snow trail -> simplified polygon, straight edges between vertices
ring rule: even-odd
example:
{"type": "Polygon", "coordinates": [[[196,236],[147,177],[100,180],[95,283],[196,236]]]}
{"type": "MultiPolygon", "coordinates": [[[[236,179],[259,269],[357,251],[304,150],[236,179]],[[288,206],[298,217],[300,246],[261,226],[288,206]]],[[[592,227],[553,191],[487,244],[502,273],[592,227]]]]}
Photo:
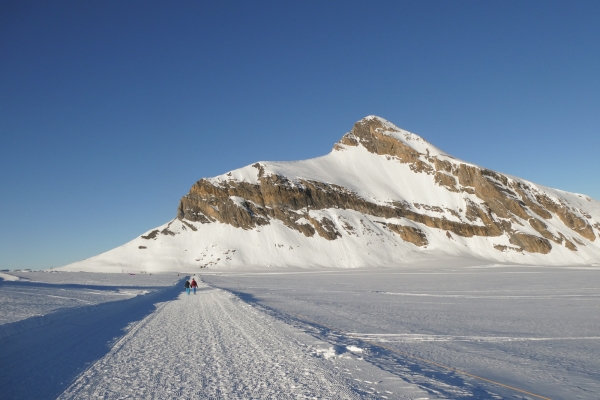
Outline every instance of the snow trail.
{"type": "Polygon", "coordinates": [[[158,305],[157,311],[135,326],[101,359],[80,376],[58,399],[102,398],[106,399],[141,398],[291,398],[351,399],[358,398],[384,398],[367,388],[342,370],[333,368],[332,362],[314,355],[295,337],[299,334],[286,324],[251,307],[226,291],[209,287],[200,282],[198,293],[187,295],[183,292],[178,299],[158,305]]]}

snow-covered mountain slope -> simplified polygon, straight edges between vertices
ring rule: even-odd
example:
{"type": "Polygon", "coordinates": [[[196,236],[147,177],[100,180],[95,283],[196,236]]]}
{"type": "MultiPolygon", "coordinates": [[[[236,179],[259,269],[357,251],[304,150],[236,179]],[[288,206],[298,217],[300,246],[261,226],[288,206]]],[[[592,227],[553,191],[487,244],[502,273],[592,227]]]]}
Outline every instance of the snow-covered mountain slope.
{"type": "Polygon", "coordinates": [[[88,270],[115,271],[128,270],[153,271],[166,270],[191,271],[204,267],[256,267],[279,266],[352,268],[356,267],[396,265],[426,259],[462,257],[501,262],[554,265],[591,263],[600,261],[600,202],[586,196],[549,188],[489,170],[452,157],[416,135],[401,129],[380,117],[370,116],[357,122],[328,155],[310,160],[287,162],[259,162],[217,177],[198,181],[180,202],[177,218],[115,249],[92,258],[65,266],[64,270],[88,270]]]}

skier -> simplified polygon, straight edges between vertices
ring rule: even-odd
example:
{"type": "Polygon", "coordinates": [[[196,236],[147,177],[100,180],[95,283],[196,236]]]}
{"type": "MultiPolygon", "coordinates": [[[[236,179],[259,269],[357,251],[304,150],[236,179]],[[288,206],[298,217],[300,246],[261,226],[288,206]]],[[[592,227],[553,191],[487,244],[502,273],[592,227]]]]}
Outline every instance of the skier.
{"type": "Polygon", "coordinates": [[[194,278],[192,278],[191,287],[195,296],[196,293],[197,283],[194,278]]]}
{"type": "Polygon", "coordinates": [[[187,295],[191,294],[190,293],[190,284],[189,280],[186,280],[185,285],[184,285],[187,295]]]}

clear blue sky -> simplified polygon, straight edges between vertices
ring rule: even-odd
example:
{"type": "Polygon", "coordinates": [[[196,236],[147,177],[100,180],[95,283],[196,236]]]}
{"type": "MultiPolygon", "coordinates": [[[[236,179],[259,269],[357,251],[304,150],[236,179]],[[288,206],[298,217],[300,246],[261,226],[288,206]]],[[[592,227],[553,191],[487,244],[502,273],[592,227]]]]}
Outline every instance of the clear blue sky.
{"type": "Polygon", "coordinates": [[[204,1],[4,1],[0,2],[0,268],[43,268],[62,265],[109,250],[175,217],[178,202],[195,181],[263,160],[298,160],[323,155],[358,119],[373,113],[421,136],[459,158],[552,187],[600,197],[600,1],[204,1]]]}

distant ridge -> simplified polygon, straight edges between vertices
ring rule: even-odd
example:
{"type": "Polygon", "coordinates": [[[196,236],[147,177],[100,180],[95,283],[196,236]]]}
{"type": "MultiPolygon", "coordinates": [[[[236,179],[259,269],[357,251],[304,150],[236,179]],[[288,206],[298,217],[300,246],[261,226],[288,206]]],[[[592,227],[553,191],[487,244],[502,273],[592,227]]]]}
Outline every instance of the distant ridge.
{"type": "Polygon", "coordinates": [[[277,267],[325,267],[348,268],[398,265],[426,259],[465,258],[482,261],[553,265],[570,264],[588,264],[600,260],[600,202],[586,196],[549,188],[503,174],[457,159],[437,148],[419,136],[401,129],[380,117],[368,116],[357,122],[326,156],[295,162],[258,162],[213,178],[199,180],[180,201],[177,218],[109,252],[60,268],[65,270],[108,271],[134,270],[149,271],[176,270],[194,271],[200,268],[277,267]]]}

